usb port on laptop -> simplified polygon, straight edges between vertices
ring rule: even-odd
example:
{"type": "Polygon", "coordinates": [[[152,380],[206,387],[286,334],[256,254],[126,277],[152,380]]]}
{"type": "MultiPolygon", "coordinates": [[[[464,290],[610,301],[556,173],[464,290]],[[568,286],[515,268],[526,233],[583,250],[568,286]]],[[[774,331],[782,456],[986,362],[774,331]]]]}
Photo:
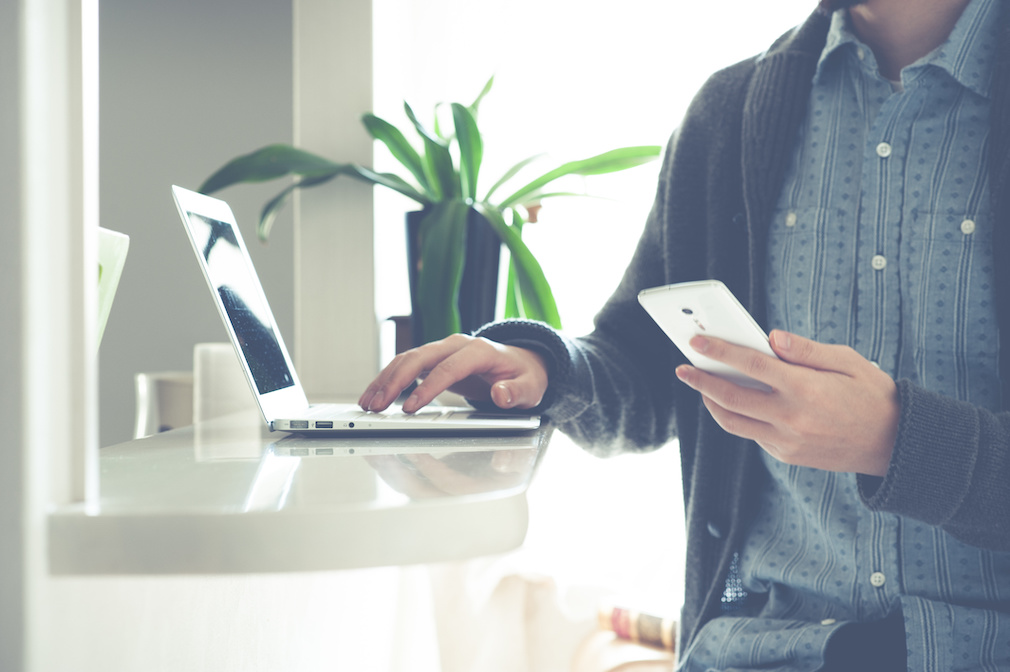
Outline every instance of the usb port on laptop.
{"type": "Polygon", "coordinates": [[[333,429],[333,421],[316,421],[314,426],[318,429],[333,429]]]}

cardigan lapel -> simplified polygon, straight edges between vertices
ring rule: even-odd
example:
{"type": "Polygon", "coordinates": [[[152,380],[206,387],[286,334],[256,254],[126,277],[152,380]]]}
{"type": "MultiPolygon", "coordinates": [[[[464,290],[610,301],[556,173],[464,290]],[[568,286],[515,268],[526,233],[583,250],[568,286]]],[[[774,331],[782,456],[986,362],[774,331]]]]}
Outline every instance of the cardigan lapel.
{"type": "Polygon", "coordinates": [[[765,302],[763,278],[767,230],[774,205],[777,201],[799,129],[805,117],[817,61],[823,49],[830,21],[829,17],[815,12],[805,23],[779,42],[758,59],[744,101],[742,131],[742,176],[747,225],[749,263],[747,288],[744,298],[748,308],[762,324],[765,318],[765,302]]]}
{"type": "Polygon", "coordinates": [[[992,90],[990,121],[989,171],[993,219],[993,241],[995,284],[995,298],[1000,339],[999,371],[1003,389],[1003,409],[1010,409],[1010,269],[1005,262],[1010,252],[1010,9],[1005,2],[1000,13],[1000,36],[992,90]]]}

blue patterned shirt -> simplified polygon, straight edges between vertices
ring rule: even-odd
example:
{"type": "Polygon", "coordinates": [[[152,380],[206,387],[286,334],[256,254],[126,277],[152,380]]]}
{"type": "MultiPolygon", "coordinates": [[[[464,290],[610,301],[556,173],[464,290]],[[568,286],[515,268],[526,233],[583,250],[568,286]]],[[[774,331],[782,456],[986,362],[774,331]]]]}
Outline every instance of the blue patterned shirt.
{"type": "MultiPolygon", "coordinates": [[[[945,44],[902,71],[900,83],[881,78],[872,52],[850,32],[846,11],[836,12],[815,76],[809,110],[769,233],[767,269],[769,324],[827,343],[848,344],[896,378],[907,378],[927,389],[995,411],[1001,409],[997,330],[992,294],[993,268],[987,152],[988,123],[998,0],[972,0],[945,44]]],[[[786,465],[765,455],[769,486],[726,588],[727,614],[707,624],[682,659],[682,670],[819,670],[829,638],[849,622],[879,620],[898,611],[904,619],[909,670],[930,671],[1010,669],[1010,555],[967,546],[936,528],[905,517],[868,511],[859,499],[855,476],[786,465]]]]}

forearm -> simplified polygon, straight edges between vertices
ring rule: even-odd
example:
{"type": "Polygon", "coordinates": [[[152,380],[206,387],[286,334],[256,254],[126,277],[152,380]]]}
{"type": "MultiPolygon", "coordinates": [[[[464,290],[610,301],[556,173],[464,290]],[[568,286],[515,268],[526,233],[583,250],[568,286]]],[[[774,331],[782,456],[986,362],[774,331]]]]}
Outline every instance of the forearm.
{"type": "MultiPolygon", "coordinates": [[[[548,391],[539,410],[557,427],[595,455],[609,455],[626,451],[654,449],[668,442],[674,435],[674,413],[672,365],[668,354],[660,355],[666,362],[655,361],[640,347],[629,349],[597,332],[583,338],[571,339],[539,323],[524,321],[507,321],[487,326],[476,335],[504,343],[529,347],[532,343],[548,362],[549,378],[548,391]],[[629,356],[629,350],[641,357],[629,356]]],[[[656,343],[653,347],[669,350],[668,344],[656,343]]]]}
{"type": "Polygon", "coordinates": [[[672,371],[682,358],[669,340],[639,305],[637,295],[641,289],[668,283],[668,239],[671,222],[669,195],[677,156],[672,139],[659,177],[656,198],[633,257],[624,274],[621,283],[596,317],[594,332],[582,338],[570,338],[541,324],[523,321],[509,321],[490,325],[475,334],[499,342],[535,348],[548,362],[549,385],[541,408],[553,423],[583,446],[596,454],[611,454],[627,450],[644,450],[661,446],[673,438],[675,409],[674,389],[678,384],[672,371]]]}
{"type": "Polygon", "coordinates": [[[937,526],[964,542],[979,547],[1005,551],[1010,549],[1010,412],[995,413],[924,390],[906,381],[898,381],[901,409],[897,438],[888,471],[883,480],[860,476],[860,491],[866,505],[873,510],[897,513],[937,526]]]}

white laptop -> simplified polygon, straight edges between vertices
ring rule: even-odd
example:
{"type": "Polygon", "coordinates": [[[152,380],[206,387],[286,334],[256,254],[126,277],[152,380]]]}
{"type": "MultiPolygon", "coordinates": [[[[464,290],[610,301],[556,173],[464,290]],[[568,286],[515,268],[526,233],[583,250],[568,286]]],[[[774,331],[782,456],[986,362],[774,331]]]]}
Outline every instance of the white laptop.
{"type": "Polygon", "coordinates": [[[369,413],[352,404],[309,404],[302,388],[231,210],[226,202],[173,185],[173,195],[192,245],[263,417],[271,430],[310,434],[379,434],[475,433],[488,434],[531,431],[539,427],[541,419],[537,415],[481,412],[471,408],[429,406],[414,414],[405,414],[395,406],[382,413],[369,413]]]}

